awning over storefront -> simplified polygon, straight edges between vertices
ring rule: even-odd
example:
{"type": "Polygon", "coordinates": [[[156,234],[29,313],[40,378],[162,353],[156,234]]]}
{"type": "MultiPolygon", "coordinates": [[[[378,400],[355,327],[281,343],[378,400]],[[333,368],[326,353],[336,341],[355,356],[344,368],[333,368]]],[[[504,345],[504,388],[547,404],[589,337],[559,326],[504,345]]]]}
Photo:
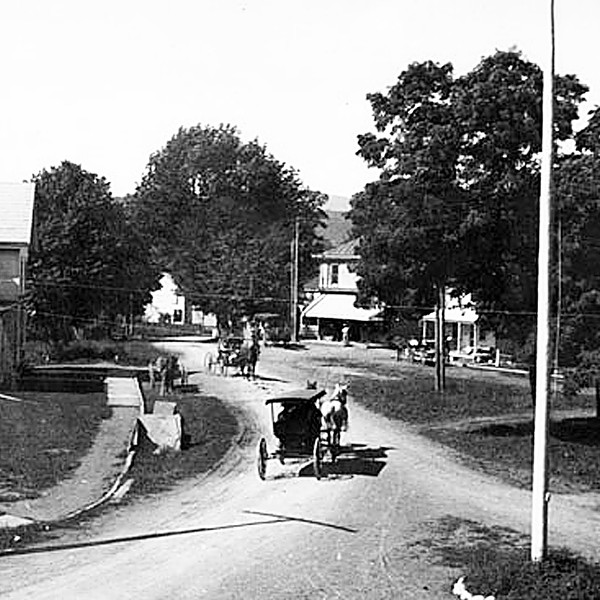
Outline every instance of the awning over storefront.
{"type": "Polygon", "coordinates": [[[348,321],[356,321],[365,322],[382,320],[381,315],[382,311],[379,309],[367,309],[355,307],[354,303],[357,297],[353,294],[320,294],[306,307],[302,313],[302,318],[332,319],[348,321]]]}

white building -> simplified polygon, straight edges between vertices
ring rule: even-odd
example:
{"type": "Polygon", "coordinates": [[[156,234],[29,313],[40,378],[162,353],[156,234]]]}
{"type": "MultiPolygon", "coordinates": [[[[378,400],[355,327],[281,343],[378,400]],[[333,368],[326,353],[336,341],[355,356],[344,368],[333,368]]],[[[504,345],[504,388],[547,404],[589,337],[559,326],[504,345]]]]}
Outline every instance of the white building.
{"type": "Polygon", "coordinates": [[[164,273],[160,281],[160,289],[152,292],[152,302],[145,307],[144,320],[149,323],[168,323],[177,325],[192,324],[203,330],[212,330],[217,324],[216,316],[211,313],[205,313],[194,306],[186,307],[186,299],[170,274],[164,273]]]}
{"type": "Polygon", "coordinates": [[[185,298],[170,274],[164,273],[160,280],[161,289],[152,292],[152,302],[146,306],[144,318],[147,322],[152,323],[167,322],[175,324],[183,324],[185,321],[185,298]]]}
{"type": "Polygon", "coordinates": [[[355,306],[358,293],[358,276],[352,269],[360,257],[356,252],[357,240],[351,240],[321,254],[316,257],[321,261],[316,295],[301,313],[301,335],[321,339],[341,340],[344,324],[350,327],[350,340],[363,340],[367,338],[370,330],[382,322],[380,308],[360,308],[355,306]]]}

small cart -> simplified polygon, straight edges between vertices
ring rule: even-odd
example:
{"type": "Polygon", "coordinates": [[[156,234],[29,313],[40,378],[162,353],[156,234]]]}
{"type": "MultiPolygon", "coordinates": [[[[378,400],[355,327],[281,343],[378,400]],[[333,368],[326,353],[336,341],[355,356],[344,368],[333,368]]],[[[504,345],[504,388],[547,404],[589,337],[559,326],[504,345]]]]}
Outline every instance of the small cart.
{"type": "Polygon", "coordinates": [[[326,390],[306,389],[301,389],[288,392],[279,396],[267,400],[265,404],[270,406],[274,435],[278,441],[278,446],[274,451],[269,452],[265,436],[260,438],[257,450],[257,465],[259,477],[264,480],[266,477],[267,463],[270,458],[278,458],[283,465],[287,458],[308,458],[312,456],[314,474],[317,479],[321,479],[323,460],[328,450],[333,463],[335,461],[339,448],[334,448],[331,442],[332,438],[328,429],[322,427],[322,415],[316,403],[326,394],[326,390]]]}
{"type": "Polygon", "coordinates": [[[208,372],[215,372],[227,375],[229,367],[241,368],[243,363],[242,352],[242,347],[245,340],[241,337],[229,336],[219,341],[217,352],[216,356],[210,352],[205,355],[204,362],[205,367],[208,372]]]}

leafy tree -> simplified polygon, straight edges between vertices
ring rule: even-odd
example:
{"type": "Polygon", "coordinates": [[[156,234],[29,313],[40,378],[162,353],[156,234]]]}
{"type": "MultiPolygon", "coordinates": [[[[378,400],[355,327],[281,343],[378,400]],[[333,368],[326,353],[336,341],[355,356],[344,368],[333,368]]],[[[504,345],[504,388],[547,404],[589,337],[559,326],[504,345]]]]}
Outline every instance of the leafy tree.
{"type": "MultiPolygon", "coordinates": [[[[359,136],[359,156],[382,170],[380,180],[353,198],[351,214],[355,232],[362,240],[359,270],[363,295],[375,295],[389,304],[431,304],[433,286],[451,283],[457,292],[471,292],[480,305],[494,312],[532,312],[536,301],[537,220],[542,119],[542,71],[522,57],[518,52],[508,51],[484,58],[474,70],[455,80],[451,64],[420,63],[410,64],[386,94],[369,94],[378,135],[371,133],[359,136]]],[[[573,136],[572,123],[577,117],[577,108],[587,90],[574,76],[556,77],[555,139],[566,140],[573,136]]],[[[494,325],[521,344],[531,331],[533,319],[496,319],[494,325]]]]}
{"type": "MultiPolygon", "coordinates": [[[[600,380],[600,285],[600,155],[590,153],[576,154],[562,159],[555,178],[555,189],[559,204],[557,212],[560,261],[557,268],[561,283],[559,301],[560,319],[560,361],[562,366],[574,368],[568,372],[567,389],[574,392],[600,380]]],[[[587,136],[589,132],[584,130],[582,135],[587,136]]],[[[597,411],[600,416],[600,400],[597,411]]]]}
{"type": "Polygon", "coordinates": [[[34,240],[28,266],[29,286],[28,306],[33,316],[32,323],[47,339],[54,341],[66,341],[74,335],[81,335],[93,325],[111,325],[118,315],[140,314],[150,298],[149,291],[157,288],[157,277],[141,239],[127,219],[124,208],[113,199],[105,179],[84,170],[78,165],[65,161],[60,166],[42,171],[32,179],[36,184],[34,216],[34,240]]]}
{"type": "Polygon", "coordinates": [[[326,197],[302,187],[295,172],[273,158],[259,142],[242,143],[236,129],[230,126],[206,127],[198,125],[178,132],[162,149],[151,156],[146,172],[132,202],[132,211],[158,263],[170,272],[192,302],[207,312],[215,312],[222,322],[235,321],[242,315],[267,310],[285,313],[290,295],[290,248],[295,220],[300,219],[300,252],[301,278],[312,275],[314,266],[311,256],[321,249],[321,242],[315,232],[325,216],[321,209],[326,197]]]}

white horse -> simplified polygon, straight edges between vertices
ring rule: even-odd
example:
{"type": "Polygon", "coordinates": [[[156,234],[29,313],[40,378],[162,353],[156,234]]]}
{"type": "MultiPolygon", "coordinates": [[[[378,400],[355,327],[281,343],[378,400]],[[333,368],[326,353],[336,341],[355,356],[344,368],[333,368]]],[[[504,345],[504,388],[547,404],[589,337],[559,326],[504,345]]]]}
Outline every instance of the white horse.
{"type": "Polygon", "coordinates": [[[341,432],[347,430],[348,426],[348,411],[347,406],[348,390],[348,386],[338,382],[330,396],[321,402],[319,407],[322,417],[322,423],[323,429],[327,430],[329,439],[330,447],[338,451],[340,443],[341,432]]]}

